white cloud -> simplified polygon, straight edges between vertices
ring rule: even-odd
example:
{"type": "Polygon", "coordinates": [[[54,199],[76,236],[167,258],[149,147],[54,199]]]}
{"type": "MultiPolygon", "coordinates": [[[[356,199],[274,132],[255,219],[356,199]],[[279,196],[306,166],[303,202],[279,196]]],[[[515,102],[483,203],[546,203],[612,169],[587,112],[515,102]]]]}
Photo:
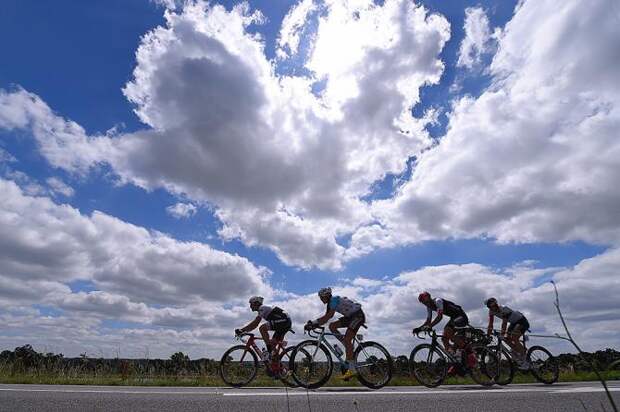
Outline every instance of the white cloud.
{"type": "Polygon", "coordinates": [[[166,207],[166,212],[173,217],[179,219],[188,218],[194,215],[197,211],[197,207],[190,203],[179,203],[166,207]]]}
{"type": "Polygon", "coordinates": [[[65,183],[58,177],[51,177],[46,179],[46,183],[54,194],[60,194],[66,197],[72,197],[75,192],[73,188],[65,183]]]}
{"type": "Polygon", "coordinates": [[[266,269],[257,267],[244,258],[212,249],[207,245],[195,242],[180,242],[165,235],[132,225],[100,212],[95,212],[90,216],[84,216],[77,210],[67,205],[59,205],[44,197],[33,197],[26,194],[13,182],[0,179],[0,243],[2,251],[0,258],[0,275],[19,283],[29,280],[64,282],[80,279],[91,280],[97,287],[109,292],[121,293],[133,300],[155,304],[186,304],[203,300],[219,302],[245,298],[246,294],[271,292],[265,282],[266,269]]]}
{"type": "MultiPolygon", "coordinates": [[[[409,2],[392,0],[379,6],[370,1],[324,3],[306,65],[313,78],[276,76],[271,63],[265,59],[261,37],[249,34],[247,28],[263,18],[242,5],[231,10],[195,2],[177,13],[166,12],[166,25],[146,34],[138,51],[134,77],[124,91],[150,130],[115,136],[86,136],[80,127],[57,116],[37,97],[22,90],[0,93],[0,128],[31,127],[44,155],[56,166],[77,172],[106,161],[123,181],[149,189],[163,187],[192,201],[210,203],[222,222],[221,237],[272,249],[283,262],[305,268],[339,269],[346,261],[380,248],[433,239],[486,237],[504,242],[573,241],[614,244],[620,240],[617,181],[619,176],[617,54],[612,53],[619,31],[608,13],[609,1],[599,0],[586,7],[577,2],[566,2],[558,9],[554,2],[524,1],[498,37],[497,51],[489,69],[493,84],[477,98],[464,97],[454,102],[447,134],[433,148],[423,126],[434,119],[410,117],[410,106],[419,101],[419,87],[438,82],[444,65],[437,57],[450,34],[447,20],[409,2]],[[400,175],[412,154],[418,156],[411,179],[400,186],[396,197],[367,204],[359,199],[389,173],[400,175]],[[310,89],[317,79],[326,85],[317,97],[310,89]],[[340,245],[335,239],[351,236],[350,248],[340,245]]],[[[472,33],[485,33],[484,14],[469,10],[472,33]]]]}
{"type": "Polygon", "coordinates": [[[457,66],[471,68],[476,65],[480,64],[482,56],[492,50],[492,36],[490,31],[488,18],[483,8],[479,7],[471,7],[465,9],[465,16],[464,27],[465,35],[460,46],[457,66]]]}
{"type": "Polygon", "coordinates": [[[620,30],[608,15],[609,2],[599,1],[587,4],[567,1],[558,8],[555,2],[527,1],[520,8],[499,39],[499,49],[490,67],[494,80],[492,86],[477,98],[464,97],[455,102],[446,135],[436,147],[420,156],[411,178],[393,199],[375,202],[374,209],[381,226],[376,226],[371,236],[354,235],[351,248],[362,250],[430,239],[486,237],[505,242],[559,242],[579,240],[599,244],[618,245],[620,241],[620,216],[617,212],[620,198],[616,183],[620,177],[620,141],[617,136],[620,123],[620,95],[615,67],[620,63],[620,55],[613,53],[620,30]]]}
{"type": "Polygon", "coordinates": [[[12,163],[17,161],[17,159],[10,153],[4,149],[0,147],[0,164],[3,163],[12,163]]]}
{"type": "Polygon", "coordinates": [[[282,23],[278,40],[278,46],[277,53],[279,58],[285,58],[293,56],[297,54],[301,36],[309,14],[313,12],[317,9],[316,5],[313,0],[301,0],[289,10],[282,23]]]}
{"type": "Polygon", "coordinates": [[[109,138],[88,137],[83,128],[74,122],[66,120],[54,113],[45,102],[36,95],[21,89],[10,92],[0,89],[0,128],[8,130],[21,129],[29,129],[36,140],[41,154],[55,167],[62,168],[72,172],[84,172],[107,156],[109,138]]]}
{"type": "Polygon", "coordinates": [[[22,90],[0,95],[4,109],[0,110],[0,128],[31,127],[43,153],[54,166],[80,172],[103,161],[109,163],[122,181],[149,189],[161,187],[197,202],[213,204],[223,224],[222,235],[241,238],[245,243],[271,248],[282,260],[302,267],[341,268],[345,255],[336,239],[371,221],[368,204],[360,200],[376,182],[390,173],[397,174],[405,169],[407,159],[432,143],[423,128],[432,118],[414,119],[409,110],[419,99],[419,87],[438,82],[444,66],[438,56],[449,35],[448,21],[404,0],[392,0],[379,7],[369,0],[352,4],[326,3],[307,65],[316,78],[276,76],[264,53],[262,39],[247,32],[248,25],[263,21],[262,15],[241,4],[230,11],[219,5],[208,6],[202,2],[190,3],[179,13],[166,11],[166,25],[146,34],[138,51],[134,79],[123,89],[128,99],[136,105],[136,114],[152,129],[118,136],[86,136],[80,127],[55,115],[39,98],[22,90]],[[319,78],[327,83],[320,97],[312,93],[310,87],[319,78]],[[265,231],[265,223],[274,225],[265,231]]]}

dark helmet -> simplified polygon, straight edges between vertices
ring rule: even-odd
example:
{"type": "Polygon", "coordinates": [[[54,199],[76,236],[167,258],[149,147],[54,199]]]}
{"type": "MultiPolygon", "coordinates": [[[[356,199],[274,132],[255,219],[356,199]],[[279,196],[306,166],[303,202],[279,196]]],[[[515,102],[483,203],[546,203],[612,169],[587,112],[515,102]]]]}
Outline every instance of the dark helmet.
{"type": "Polygon", "coordinates": [[[423,302],[422,303],[427,300],[430,299],[431,296],[429,292],[423,291],[425,292],[420,293],[418,298],[419,302],[423,302]]]}
{"type": "Polygon", "coordinates": [[[493,297],[486,299],[484,302],[485,305],[490,308],[493,305],[497,304],[497,302],[496,298],[493,297]]]}

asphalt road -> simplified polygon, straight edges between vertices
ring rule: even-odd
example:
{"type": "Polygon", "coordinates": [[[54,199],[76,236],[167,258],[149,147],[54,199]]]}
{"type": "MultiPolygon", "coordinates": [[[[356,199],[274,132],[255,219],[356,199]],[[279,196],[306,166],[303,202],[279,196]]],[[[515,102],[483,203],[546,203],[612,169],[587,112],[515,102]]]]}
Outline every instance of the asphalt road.
{"type": "MultiPolygon", "coordinates": [[[[545,411],[611,411],[610,406],[600,384],[592,382],[574,383],[560,383],[550,386],[531,384],[486,389],[478,386],[446,386],[434,389],[415,387],[389,387],[375,392],[360,388],[324,388],[317,391],[293,390],[286,391],[280,388],[256,388],[240,389],[218,388],[63,386],[31,385],[0,385],[0,411],[206,411],[306,411],[310,412],[347,411],[357,412],[378,411],[384,412],[399,411],[479,411],[483,410],[498,411],[532,410],[545,411]]],[[[620,405],[620,382],[611,382],[610,386],[616,403],[620,405]]]]}

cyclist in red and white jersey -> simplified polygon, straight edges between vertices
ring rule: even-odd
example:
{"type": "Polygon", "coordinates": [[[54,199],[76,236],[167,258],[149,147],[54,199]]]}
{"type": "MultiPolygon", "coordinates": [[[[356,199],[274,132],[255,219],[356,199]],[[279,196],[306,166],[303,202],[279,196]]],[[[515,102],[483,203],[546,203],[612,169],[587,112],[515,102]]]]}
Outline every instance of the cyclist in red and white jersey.
{"type": "Polygon", "coordinates": [[[274,331],[273,340],[282,340],[287,332],[290,331],[292,324],[290,317],[280,308],[276,306],[271,306],[263,305],[264,298],[260,296],[254,296],[249,299],[250,309],[258,313],[256,318],[248,324],[240,329],[236,329],[235,332],[238,335],[242,333],[252,331],[260,324],[261,320],[267,321],[261,325],[259,330],[267,348],[268,353],[271,355],[275,346],[269,336],[269,331],[274,331]]]}
{"type": "Polygon", "coordinates": [[[413,330],[414,334],[419,331],[431,329],[442,320],[444,315],[450,318],[444,328],[442,340],[445,348],[453,354],[456,348],[462,348],[464,345],[464,339],[460,336],[456,334],[455,327],[464,327],[468,325],[468,318],[462,307],[448,300],[439,298],[432,298],[429,292],[424,291],[419,295],[418,300],[427,307],[427,317],[425,323],[420,327],[413,330]],[[437,312],[437,316],[432,320],[433,312],[437,312]],[[451,345],[452,341],[456,345],[451,345]]]}

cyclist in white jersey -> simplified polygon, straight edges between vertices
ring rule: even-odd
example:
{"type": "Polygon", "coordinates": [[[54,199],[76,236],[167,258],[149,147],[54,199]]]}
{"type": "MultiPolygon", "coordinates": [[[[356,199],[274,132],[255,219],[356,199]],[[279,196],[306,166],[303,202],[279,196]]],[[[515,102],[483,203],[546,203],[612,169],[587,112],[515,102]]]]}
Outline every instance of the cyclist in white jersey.
{"type": "Polygon", "coordinates": [[[489,310],[489,319],[488,323],[487,334],[490,336],[493,330],[494,317],[502,318],[501,334],[505,336],[508,344],[516,354],[518,363],[522,367],[528,367],[525,358],[525,348],[520,341],[520,338],[530,327],[528,320],[520,311],[513,310],[507,306],[500,306],[494,297],[488,299],[484,302],[489,310]]]}
{"type": "Polygon", "coordinates": [[[343,376],[344,381],[352,378],[355,374],[356,367],[353,358],[353,346],[352,341],[359,329],[365,322],[365,315],[360,304],[346,297],[340,296],[332,296],[331,288],[322,288],[318,293],[322,302],[327,305],[326,312],[323,316],[313,321],[309,321],[306,327],[310,328],[322,325],[331,319],[337,311],[342,315],[338,320],[329,324],[329,329],[333,333],[341,340],[345,347],[346,353],[347,370],[343,376]],[[337,329],[347,327],[345,335],[343,337],[337,329]]]}
{"type": "Polygon", "coordinates": [[[263,305],[263,297],[255,296],[249,299],[250,309],[258,313],[257,317],[248,324],[240,329],[236,329],[235,332],[238,335],[242,333],[252,331],[260,324],[261,320],[267,321],[261,325],[259,330],[270,355],[275,347],[275,341],[272,346],[272,341],[269,336],[269,330],[274,331],[273,340],[282,340],[287,332],[291,330],[292,323],[290,317],[280,308],[276,306],[271,306],[263,305]]]}

